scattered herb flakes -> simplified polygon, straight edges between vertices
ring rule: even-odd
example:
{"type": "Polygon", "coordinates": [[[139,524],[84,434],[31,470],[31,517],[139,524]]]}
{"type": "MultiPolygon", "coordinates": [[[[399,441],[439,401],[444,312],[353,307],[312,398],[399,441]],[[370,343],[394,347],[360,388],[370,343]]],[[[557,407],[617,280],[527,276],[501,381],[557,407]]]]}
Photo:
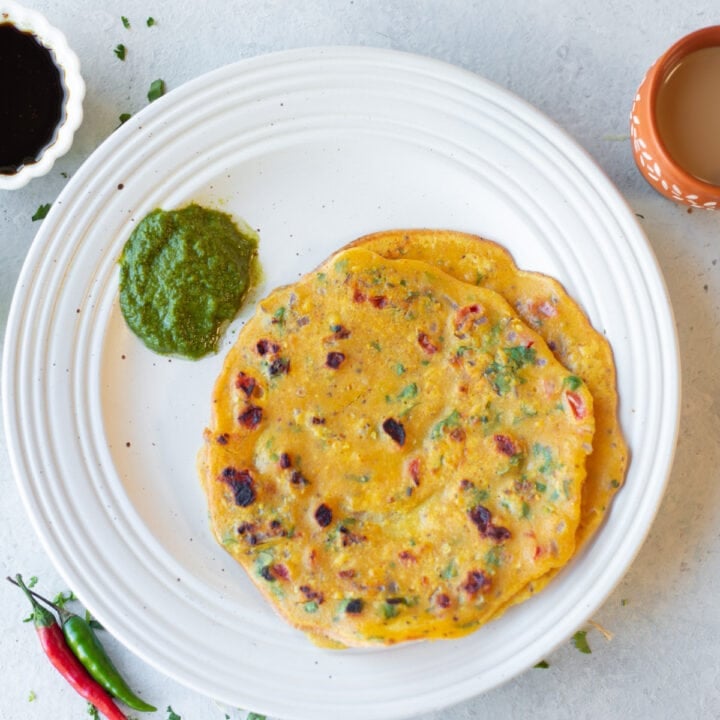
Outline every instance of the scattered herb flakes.
{"type": "Polygon", "coordinates": [[[448,580],[452,578],[457,577],[458,573],[457,564],[456,566],[455,560],[451,560],[449,564],[440,572],[440,577],[443,579],[448,580]]]}
{"type": "Polygon", "coordinates": [[[395,373],[399,376],[405,373],[406,369],[402,363],[397,363],[395,367],[395,373]]]}
{"type": "Polygon", "coordinates": [[[121,125],[128,121],[132,116],[132,114],[128,113],[122,113],[119,117],[119,121],[121,125]]]}
{"type": "Polygon", "coordinates": [[[501,553],[499,547],[492,547],[486,554],[484,558],[486,564],[490,567],[499,567],[501,563],[501,553]]]}
{"type": "Polygon", "coordinates": [[[266,720],[266,716],[264,715],[252,712],[249,712],[247,716],[247,720],[266,720]]]}
{"type": "Polygon", "coordinates": [[[534,668],[546,669],[550,667],[548,662],[545,660],[543,660],[534,665],[534,668]]]}
{"type": "Polygon", "coordinates": [[[399,614],[399,610],[397,605],[386,602],[382,607],[382,614],[385,619],[391,619],[395,617],[399,614]]]}
{"type": "Polygon", "coordinates": [[[166,710],[167,714],[168,712],[167,720],[182,720],[181,716],[174,712],[171,706],[168,706],[166,710]]]}
{"type": "Polygon", "coordinates": [[[431,432],[431,439],[439,439],[442,435],[445,428],[455,428],[459,426],[460,422],[460,416],[458,411],[455,408],[447,417],[437,423],[433,428],[431,432]]]}
{"type": "Polygon", "coordinates": [[[587,631],[581,630],[575,633],[572,638],[572,642],[575,647],[581,652],[585,654],[591,654],[591,650],[587,641],[586,634],[587,636],[587,631]]]}
{"type": "Polygon", "coordinates": [[[537,468],[539,472],[545,474],[554,472],[558,467],[553,458],[551,449],[547,446],[543,445],[539,443],[535,443],[532,448],[532,452],[535,457],[541,459],[542,461],[538,468],[537,468]]]}
{"type": "Polygon", "coordinates": [[[527,364],[533,364],[536,359],[536,351],[533,347],[521,346],[504,347],[505,352],[516,370],[523,367],[527,364]]]}
{"type": "Polygon", "coordinates": [[[485,368],[484,374],[490,381],[500,395],[506,394],[512,389],[514,376],[512,369],[500,363],[494,361],[485,368]]]}
{"type": "Polygon", "coordinates": [[[30,690],[30,691],[27,698],[28,702],[34,702],[37,698],[37,696],[34,690],[30,690]]]}
{"type": "Polygon", "coordinates": [[[124,28],[129,29],[131,28],[130,22],[128,18],[124,16],[121,16],[121,20],[124,27],[124,28]]]}
{"type": "Polygon", "coordinates": [[[357,482],[364,484],[370,481],[370,477],[368,474],[359,475],[355,474],[345,474],[345,478],[352,481],[357,482]]]}
{"type": "Polygon", "coordinates": [[[93,704],[88,702],[87,709],[87,714],[92,718],[96,720],[101,720],[99,713],[97,709],[93,704]]]}
{"type": "Polygon", "coordinates": [[[67,179],[69,177],[67,172],[64,172],[64,171],[60,173],[61,177],[64,177],[62,178],[67,179]]]}
{"type": "Polygon", "coordinates": [[[629,600],[625,598],[623,598],[622,600],[621,598],[620,605],[623,607],[627,606],[629,604],[629,600]]]}
{"type": "Polygon", "coordinates": [[[156,23],[155,19],[152,17],[148,17],[146,21],[146,23],[147,27],[151,27],[155,25],[156,23]]]}
{"type": "Polygon", "coordinates": [[[35,213],[31,218],[33,222],[44,219],[47,215],[51,207],[51,203],[43,204],[39,206],[35,213]]]}
{"type": "Polygon", "coordinates": [[[165,82],[161,79],[155,79],[151,84],[147,96],[149,102],[153,102],[162,96],[165,92],[165,82]]]}
{"type": "Polygon", "coordinates": [[[123,62],[126,58],[126,47],[122,44],[118,44],[114,50],[115,56],[123,62]]]}
{"type": "Polygon", "coordinates": [[[31,576],[28,582],[27,583],[27,587],[30,589],[34,588],[37,585],[38,581],[38,577],[36,576],[31,576]]]}
{"type": "Polygon", "coordinates": [[[416,397],[418,393],[418,387],[416,383],[412,383],[404,388],[397,396],[399,400],[405,400],[416,397]]]}

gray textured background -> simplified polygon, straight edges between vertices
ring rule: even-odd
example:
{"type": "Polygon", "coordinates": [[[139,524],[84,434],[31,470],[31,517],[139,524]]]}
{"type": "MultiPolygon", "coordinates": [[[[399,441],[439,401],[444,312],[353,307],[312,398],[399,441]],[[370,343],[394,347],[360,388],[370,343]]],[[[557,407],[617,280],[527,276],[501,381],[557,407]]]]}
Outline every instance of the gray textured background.
{"type": "MultiPolygon", "coordinates": [[[[15,280],[38,225],[30,220],[38,205],[53,201],[78,166],[116,126],[119,114],[142,109],[150,81],[162,76],[169,89],[225,63],[279,49],[330,44],[367,45],[411,51],[448,61],[489,78],[531,102],[574,136],[614,181],[640,219],[663,270],[675,310],[682,351],[684,397],[679,445],[668,490],[656,521],[631,570],[594,619],[614,635],[609,642],[595,627],[587,626],[592,655],[581,654],[568,643],[548,656],[549,670],[534,669],[477,699],[424,716],[424,720],[532,718],[538,720],[720,718],[720,373],[717,360],[720,341],[719,215],[677,207],[654,193],[635,170],[627,137],[628,113],[636,89],[648,66],[682,34],[720,21],[718,2],[677,3],[664,0],[586,2],[582,0],[428,1],[307,0],[303,2],[206,0],[202,2],[39,0],[32,5],[64,31],[81,60],[88,89],[84,123],[71,150],[48,175],[15,192],[0,191],[0,333],[4,331],[15,280]],[[128,59],[122,64],[112,52],[120,41],[128,47],[128,59]],[[119,16],[128,16],[133,28],[124,30],[119,16]],[[150,14],[158,21],[154,28],[144,24],[150,14]]],[[[43,660],[30,627],[19,622],[27,613],[23,596],[3,583],[0,629],[0,720],[42,719],[69,720],[87,717],[85,705],[43,660]]],[[[54,591],[64,588],[26,519],[10,473],[4,439],[0,438],[0,561],[4,574],[39,575],[42,589],[54,591]]],[[[223,719],[224,713],[210,700],[180,686],[140,662],[111,640],[107,643],[128,677],[163,709],[155,717],[165,720],[167,704],[186,720],[223,719]]],[[[246,715],[228,710],[233,718],[246,715]]]]}

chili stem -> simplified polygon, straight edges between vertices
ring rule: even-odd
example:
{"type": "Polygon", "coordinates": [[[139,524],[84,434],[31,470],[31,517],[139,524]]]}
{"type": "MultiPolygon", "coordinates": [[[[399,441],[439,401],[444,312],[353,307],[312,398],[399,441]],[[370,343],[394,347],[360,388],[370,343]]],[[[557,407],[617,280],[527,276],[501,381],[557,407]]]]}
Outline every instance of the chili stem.
{"type": "MultiPolygon", "coordinates": [[[[57,605],[51,601],[44,597],[38,593],[28,588],[28,592],[37,599],[41,600],[60,614],[62,609],[57,605]]],[[[9,576],[7,576],[6,579],[17,587],[21,587],[17,581],[9,576]]]]}

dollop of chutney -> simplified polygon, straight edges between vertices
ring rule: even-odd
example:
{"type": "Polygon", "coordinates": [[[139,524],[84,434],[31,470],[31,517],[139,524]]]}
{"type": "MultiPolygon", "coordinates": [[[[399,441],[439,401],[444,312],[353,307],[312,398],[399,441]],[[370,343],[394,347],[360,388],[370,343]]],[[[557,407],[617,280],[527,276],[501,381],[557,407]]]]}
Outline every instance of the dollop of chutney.
{"type": "Polygon", "coordinates": [[[240,228],[228,214],[193,204],[179,210],[154,210],[139,223],[126,243],[120,258],[120,307],[128,326],[151,350],[164,355],[173,355],[196,359],[216,351],[223,331],[238,312],[250,288],[259,278],[259,264],[257,259],[258,235],[243,222],[240,228]]]}

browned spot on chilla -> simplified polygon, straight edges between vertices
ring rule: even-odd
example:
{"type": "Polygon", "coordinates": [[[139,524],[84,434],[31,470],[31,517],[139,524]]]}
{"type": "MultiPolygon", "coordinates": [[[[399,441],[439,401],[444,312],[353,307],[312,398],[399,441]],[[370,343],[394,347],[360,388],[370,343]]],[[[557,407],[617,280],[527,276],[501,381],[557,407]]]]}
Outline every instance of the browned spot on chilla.
{"type": "Polygon", "coordinates": [[[501,542],[509,538],[512,533],[506,528],[492,524],[492,517],[490,511],[485,507],[481,505],[477,505],[467,512],[471,520],[477,527],[481,535],[497,542],[501,542]]]}
{"type": "Polygon", "coordinates": [[[345,355],[340,352],[333,351],[328,353],[326,359],[326,366],[333,369],[338,369],[345,359],[345,355]]]}
{"type": "Polygon", "coordinates": [[[247,397],[251,397],[256,385],[256,379],[241,371],[236,375],[235,387],[243,391],[247,397]]]}
{"type": "Polygon", "coordinates": [[[220,479],[229,485],[233,493],[235,504],[242,507],[246,507],[254,503],[256,496],[254,481],[248,470],[239,470],[233,467],[226,467],[221,474],[220,479]]]}
{"type": "Polygon", "coordinates": [[[238,416],[238,422],[245,427],[252,429],[258,425],[262,419],[263,412],[261,407],[250,405],[238,416]]]}
{"type": "Polygon", "coordinates": [[[330,507],[323,503],[316,509],[315,514],[315,518],[318,524],[322,527],[326,527],[331,524],[333,516],[332,511],[330,507]]]}
{"type": "Polygon", "coordinates": [[[391,418],[389,418],[384,421],[382,426],[385,433],[388,435],[400,446],[404,445],[406,436],[404,426],[399,422],[391,418]]]}
{"type": "Polygon", "coordinates": [[[468,572],[465,582],[462,587],[468,594],[473,595],[477,594],[479,592],[486,592],[491,587],[491,579],[481,570],[472,570],[468,572]]]}

